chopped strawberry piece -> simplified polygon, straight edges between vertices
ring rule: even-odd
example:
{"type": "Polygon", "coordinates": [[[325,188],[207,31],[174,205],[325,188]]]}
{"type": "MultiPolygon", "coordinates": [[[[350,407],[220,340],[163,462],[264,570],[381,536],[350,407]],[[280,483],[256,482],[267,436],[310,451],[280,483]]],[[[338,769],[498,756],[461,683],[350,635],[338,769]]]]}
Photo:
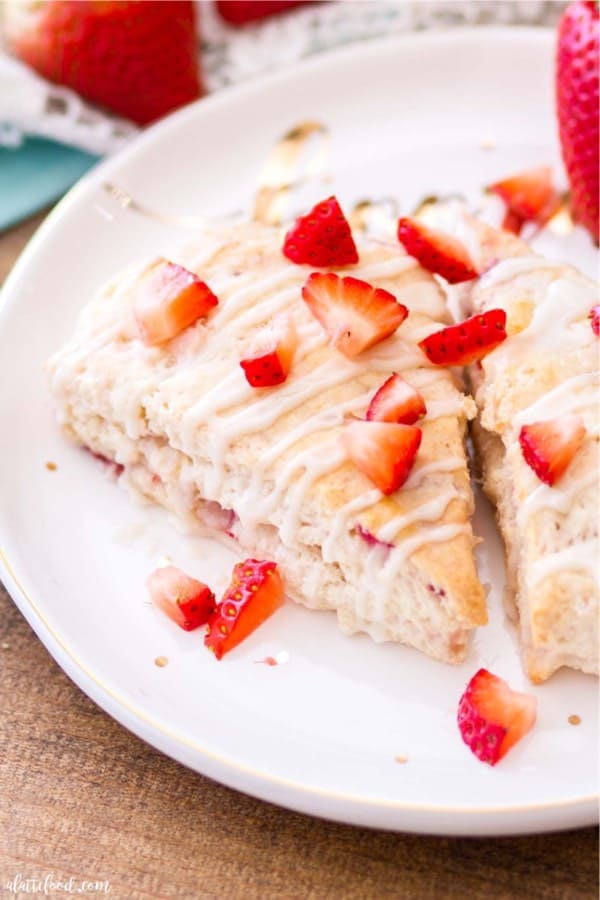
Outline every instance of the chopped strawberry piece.
{"type": "Polygon", "coordinates": [[[560,197],[553,184],[551,166],[541,166],[513,176],[490,185],[490,190],[502,198],[507,208],[507,218],[502,226],[519,233],[516,229],[517,223],[521,224],[528,221],[534,221],[543,224],[550,218],[557,209],[560,203],[560,197]]]}
{"type": "Polygon", "coordinates": [[[510,209],[506,209],[501,228],[518,236],[520,235],[525,221],[510,209]]]}
{"type": "Polygon", "coordinates": [[[329,335],[332,345],[350,358],[355,356],[391,335],[407,317],[409,311],[389,292],[352,277],[342,277],[332,273],[313,273],[302,288],[302,296],[312,313],[329,335]]]}
{"type": "Polygon", "coordinates": [[[394,372],[381,386],[371,400],[366,415],[366,420],[374,420],[412,425],[426,414],[426,406],[421,394],[398,374],[394,372]]]}
{"type": "Polygon", "coordinates": [[[439,365],[456,366],[465,366],[481,359],[506,339],[506,312],[502,309],[493,309],[475,316],[455,325],[446,327],[430,335],[418,344],[432,363],[439,365]]]}
{"type": "Polygon", "coordinates": [[[600,336],[600,305],[595,305],[590,311],[588,318],[590,319],[591,327],[594,333],[598,336],[600,336]]]}
{"type": "Polygon", "coordinates": [[[478,759],[493,766],[532,728],[535,722],[537,702],[534,696],[514,691],[504,680],[482,668],[472,678],[459,702],[457,719],[460,732],[464,742],[478,759]]]}
{"type": "Polygon", "coordinates": [[[442,277],[451,284],[467,281],[479,276],[464,244],[454,237],[444,232],[427,227],[420,221],[404,217],[399,219],[397,232],[399,240],[409,255],[414,257],[424,268],[442,277]]]}
{"type": "Polygon", "coordinates": [[[307,214],[298,218],[286,235],[283,248],[284,255],[293,262],[299,264],[307,264],[314,267],[340,267],[357,263],[359,258],[349,225],[334,195],[318,204],[307,214]]]}
{"type": "Polygon", "coordinates": [[[248,382],[252,387],[259,388],[268,387],[283,383],[286,379],[290,369],[298,342],[298,338],[293,319],[290,315],[283,314],[276,317],[258,332],[244,359],[240,363],[248,382]]]}
{"type": "Polygon", "coordinates": [[[281,606],[284,600],[284,583],[274,562],[248,559],[234,567],[230,584],[208,623],[208,628],[204,642],[207,647],[213,651],[218,659],[238,645],[281,606]]]}
{"type": "Polygon", "coordinates": [[[182,628],[188,632],[207,623],[216,606],[214,594],[207,585],[189,576],[175,566],[167,566],[156,569],[148,578],[146,582],[153,603],[182,628]]]}
{"type": "Polygon", "coordinates": [[[148,345],[155,345],[170,340],[207,313],[218,304],[218,300],[207,285],[191,272],[174,263],[161,259],[155,263],[143,277],[134,299],[134,314],[142,341],[148,345]]]}
{"type": "Polygon", "coordinates": [[[586,429],[580,414],[567,414],[556,418],[526,425],[521,428],[519,440],[524,459],[542,482],[551,486],[565,473],[573,458],[583,443],[586,435],[586,429]]]}
{"type": "Polygon", "coordinates": [[[342,437],[349,458],[373,483],[385,495],[391,494],[404,484],[411,470],[421,442],[422,433],[420,429],[414,426],[395,423],[360,420],[356,420],[346,425],[342,437]]]}

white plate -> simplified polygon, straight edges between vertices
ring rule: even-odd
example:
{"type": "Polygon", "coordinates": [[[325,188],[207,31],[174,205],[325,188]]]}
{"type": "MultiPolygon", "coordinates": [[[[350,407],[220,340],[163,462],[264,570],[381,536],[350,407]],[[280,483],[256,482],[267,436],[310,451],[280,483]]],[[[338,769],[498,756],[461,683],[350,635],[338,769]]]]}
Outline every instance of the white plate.
{"type": "MultiPolygon", "coordinates": [[[[321,57],[290,72],[210,98],[166,120],[84,179],[59,206],[32,241],[5,287],[0,330],[0,544],[4,578],[21,610],[60,665],[86,693],[129,729],[174,758],[228,785],[285,806],[342,821],[399,830],[474,835],[540,831],[588,824],[596,820],[596,681],[565,671],[537,690],[540,717],[535,730],[494,769],[478,763],[461,741],[455,722],[457,700],[472,673],[483,664],[523,690],[529,688],[501,608],[502,567],[500,547],[489,510],[482,502],[474,527],[485,538],[480,557],[482,580],[491,582],[491,625],[479,632],[466,662],[457,669],[437,664],[408,649],[340,635],[333,615],[287,606],[220,664],[203,649],[201,635],[181,633],[145,601],[144,579],[161,554],[220,588],[234,557],[212,542],[182,537],[159,509],[135,506],[93,459],[67,445],[56,428],[43,374],[44,360],[71,332],[78,309],[103,279],[138,254],[164,247],[183,235],[120,207],[102,191],[102,181],[117,182],[152,207],[174,214],[223,213],[250,203],[258,170],[274,140],[297,122],[319,118],[332,132],[331,186],[347,206],[361,197],[395,194],[406,211],[424,194],[461,190],[473,193],[489,180],[530,165],[558,159],[552,108],[552,36],[544,32],[518,29],[440,33],[368,44],[321,57]],[[285,650],[289,663],[273,667],[254,662],[285,650]],[[582,717],[578,728],[567,723],[571,713],[582,717]],[[163,669],[153,663],[162,654],[170,661],[163,669]],[[55,473],[45,469],[48,459],[58,463],[55,473]]],[[[581,233],[572,245],[589,267],[591,245],[581,233]]]]}

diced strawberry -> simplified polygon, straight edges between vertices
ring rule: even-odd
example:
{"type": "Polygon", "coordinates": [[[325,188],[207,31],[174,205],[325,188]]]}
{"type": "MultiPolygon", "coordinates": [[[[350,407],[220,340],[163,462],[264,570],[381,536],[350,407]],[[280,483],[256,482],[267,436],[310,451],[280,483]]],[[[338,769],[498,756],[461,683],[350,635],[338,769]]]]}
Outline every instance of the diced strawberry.
{"type": "Polygon", "coordinates": [[[312,273],[302,289],[302,296],[312,313],[329,335],[332,345],[350,358],[355,356],[391,335],[407,317],[408,311],[391,293],[356,278],[339,276],[334,273],[312,273]]]}
{"type": "Polygon", "coordinates": [[[426,406],[421,394],[398,374],[394,372],[381,386],[372,398],[366,413],[366,420],[374,420],[412,425],[426,414],[426,406]]]}
{"type": "Polygon", "coordinates": [[[274,562],[248,559],[234,567],[230,584],[208,623],[208,627],[204,642],[207,647],[213,651],[218,659],[238,645],[281,606],[284,600],[284,583],[274,562]]]}
{"type": "Polygon", "coordinates": [[[288,313],[277,316],[267,325],[260,329],[245,356],[240,363],[248,382],[252,387],[259,388],[273,386],[284,382],[290,370],[294,355],[298,342],[298,338],[293,319],[288,313]]]}
{"type": "Polygon", "coordinates": [[[577,0],[566,7],[559,22],[556,61],[556,102],[562,154],[571,189],[571,205],[574,218],[589,230],[596,243],[599,239],[599,189],[600,167],[599,161],[600,129],[599,101],[600,97],[600,16],[597,3],[586,0],[577,0]]]}
{"type": "Polygon", "coordinates": [[[519,236],[525,221],[510,209],[508,207],[505,212],[501,227],[505,230],[519,236]]]}
{"type": "Polygon", "coordinates": [[[472,678],[459,702],[457,719],[460,732],[464,742],[478,759],[493,766],[535,725],[537,702],[535,696],[517,692],[511,689],[507,682],[481,667],[472,678]]]}
{"type": "Polygon", "coordinates": [[[574,413],[522,426],[519,436],[519,440],[524,459],[542,482],[551,486],[565,473],[573,458],[583,443],[586,435],[586,428],[580,415],[574,413]]]}
{"type": "Polygon", "coordinates": [[[218,304],[218,300],[207,285],[194,274],[174,263],[161,259],[155,263],[143,277],[135,296],[133,305],[134,313],[142,341],[148,345],[155,345],[170,340],[207,313],[218,304]]]}
{"type": "Polygon", "coordinates": [[[420,221],[404,217],[399,219],[397,232],[399,240],[409,255],[414,257],[424,268],[442,277],[451,284],[467,281],[479,276],[464,244],[454,237],[444,232],[427,227],[420,221]]]}
{"type": "Polygon", "coordinates": [[[507,217],[503,227],[519,233],[516,229],[518,221],[521,225],[527,221],[534,221],[543,224],[553,215],[560,203],[560,197],[553,184],[551,166],[540,166],[494,183],[490,186],[490,190],[502,198],[507,208],[507,217]]]}
{"type": "Polygon", "coordinates": [[[189,576],[175,566],[167,566],[156,569],[148,578],[146,582],[153,603],[182,628],[188,632],[207,623],[216,606],[214,594],[207,585],[189,576]]]}
{"type": "Polygon", "coordinates": [[[465,366],[481,359],[506,339],[506,312],[502,309],[493,309],[475,316],[455,325],[446,327],[430,335],[418,344],[432,363],[439,365],[456,366],[465,366]]]}
{"type": "Polygon", "coordinates": [[[590,311],[588,318],[590,319],[591,327],[594,333],[598,336],[600,336],[600,305],[595,305],[590,311]]]}
{"type": "Polygon", "coordinates": [[[286,235],[283,248],[284,255],[293,262],[299,264],[307,264],[314,267],[340,267],[357,263],[359,258],[349,225],[334,195],[318,204],[307,214],[298,218],[286,235]]]}
{"type": "Polygon", "coordinates": [[[350,459],[373,483],[385,495],[391,494],[404,484],[411,470],[421,442],[422,433],[420,429],[412,425],[375,421],[355,420],[345,426],[342,436],[343,443],[350,459]]]}

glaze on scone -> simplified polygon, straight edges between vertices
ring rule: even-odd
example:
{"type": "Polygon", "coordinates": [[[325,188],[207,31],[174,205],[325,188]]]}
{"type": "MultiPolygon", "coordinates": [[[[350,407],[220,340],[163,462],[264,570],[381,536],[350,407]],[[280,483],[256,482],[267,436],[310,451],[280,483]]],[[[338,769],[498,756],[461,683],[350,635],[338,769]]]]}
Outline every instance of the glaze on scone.
{"type": "Polygon", "coordinates": [[[344,632],[366,631],[375,639],[406,643],[438,659],[456,663],[464,657],[470,630],[486,622],[484,593],[475,569],[470,519],[473,501],[464,446],[465,422],[476,410],[450,371],[431,365],[416,343],[449,321],[445,299],[435,280],[398,246],[358,240],[361,262],[342,271],[391,291],[411,312],[395,334],[351,361],[327,344],[327,336],[301,299],[301,289],[311,269],[287,262],[281,253],[282,231],[254,224],[209,228],[174,260],[207,281],[220,303],[210,315],[163,346],[149,347],[141,343],[132,312],[132,296],[149,260],[114,279],[84,308],[73,340],[49,362],[50,381],[63,427],[72,439],[124,467],[123,480],[172,511],[190,528],[212,518],[251,553],[278,561],[290,596],[313,609],[335,609],[344,632]],[[420,424],[424,435],[415,465],[404,487],[385,498],[346,457],[340,436],[346,417],[363,416],[374,392],[394,370],[422,393],[429,413],[420,424]],[[301,341],[286,383],[259,390],[249,387],[238,362],[252,333],[282,310],[292,313],[301,341]]]}
{"type": "Polygon", "coordinates": [[[471,371],[480,416],[474,433],[484,476],[484,488],[495,504],[506,547],[508,585],[516,599],[526,668],[533,682],[543,682],[562,665],[598,674],[598,636],[600,561],[598,534],[600,503],[599,404],[599,342],[590,325],[589,311],[598,301],[596,284],[571,267],[536,256],[524,243],[505,232],[499,232],[477,223],[470,223],[479,243],[480,262],[487,271],[470,287],[469,300],[472,313],[500,307],[506,311],[508,339],[471,371]],[[575,412],[582,416],[588,436],[563,478],[551,487],[541,482],[523,458],[518,438],[521,426],[575,412]]]}

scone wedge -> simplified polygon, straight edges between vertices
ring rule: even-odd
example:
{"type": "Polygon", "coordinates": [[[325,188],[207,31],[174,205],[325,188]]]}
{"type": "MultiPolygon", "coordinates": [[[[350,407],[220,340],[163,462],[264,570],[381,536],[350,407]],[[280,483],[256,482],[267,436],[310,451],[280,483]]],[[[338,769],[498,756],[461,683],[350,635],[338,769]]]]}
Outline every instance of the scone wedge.
{"type": "Polygon", "coordinates": [[[484,273],[467,291],[471,314],[498,308],[506,310],[508,339],[470,370],[479,414],[474,432],[485,488],[494,504],[505,543],[509,594],[516,600],[525,665],[532,682],[542,682],[564,665],[590,673],[598,673],[600,573],[598,530],[600,517],[599,374],[600,340],[592,328],[591,311],[599,303],[596,284],[573,268],[533,254],[526,244],[511,235],[471,222],[479,246],[484,273]],[[543,482],[526,461],[519,440],[522,427],[541,422],[561,422],[573,414],[582,418],[586,437],[564,473],[552,486],[543,482]]]}
{"type": "Polygon", "coordinates": [[[486,622],[485,598],[473,560],[474,540],[470,523],[473,504],[464,440],[466,421],[474,415],[475,406],[450,371],[430,365],[417,342],[449,321],[445,299],[435,280],[398,246],[357,239],[361,262],[341,272],[392,292],[411,312],[394,334],[350,360],[335,348],[301,296],[311,269],[288,262],[282,254],[283,232],[254,222],[208,228],[174,262],[199,275],[218,298],[218,307],[174,338],[156,347],[143,343],[133,312],[134,299],[153,260],[146,261],[111,280],[84,308],[72,340],[49,362],[50,384],[65,432],[76,442],[124,468],[121,480],[173,512],[187,527],[219,527],[235,538],[246,552],[278,561],[290,597],[311,608],[335,610],[344,632],[366,631],[375,639],[406,643],[437,659],[455,663],[464,658],[470,631],[486,622]],[[363,418],[376,389],[395,371],[420,392],[427,406],[418,456],[405,485],[387,497],[348,458],[342,435],[352,417],[363,418]],[[267,389],[250,386],[239,363],[259,328],[282,313],[292,317],[299,341],[287,381],[267,389]]]}

